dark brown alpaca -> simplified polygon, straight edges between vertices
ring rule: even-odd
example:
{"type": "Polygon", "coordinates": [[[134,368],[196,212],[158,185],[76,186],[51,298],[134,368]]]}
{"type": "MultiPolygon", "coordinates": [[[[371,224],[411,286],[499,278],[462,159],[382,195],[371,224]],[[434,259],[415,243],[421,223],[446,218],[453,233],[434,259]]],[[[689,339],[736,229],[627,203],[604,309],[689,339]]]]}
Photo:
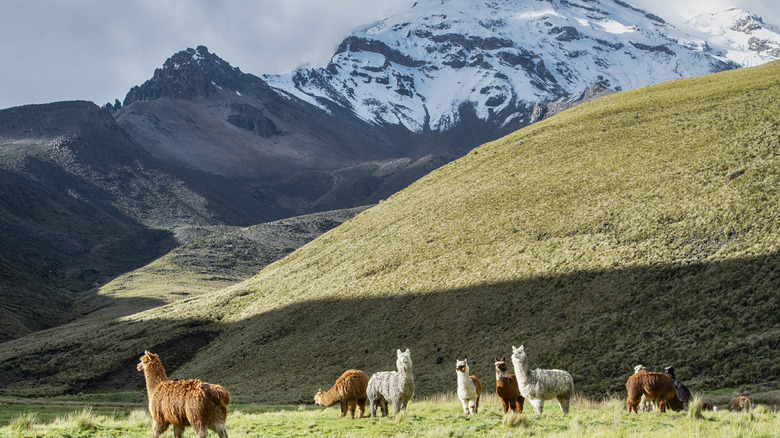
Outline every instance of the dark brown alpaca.
{"type": "Polygon", "coordinates": [[[359,411],[359,417],[363,418],[367,396],[366,392],[369,378],[363,371],[350,369],[344,372],[337,380],[331,389],[326,392],[321,390],[316,393],[314,397],[315,405],[329,407],[339,403],[341,404],[341,413],[340,418],[344,417],[349,409],[350,418],[354,419],[356,406],[359,411]]]}
{"type": "Polygon", "coordinates": [[[643,394],[648,399],[653,399],[657,404],[659,412],[665,412],[666,402],[668,402],[671,409],[675,411],[679,411],[683,409],[683,404],[676,395],[675,387],[670,378],[663,373],[640,371],[629,378],[626,384],[626,388],[628,393],[627,406],[629,412],[637,413],[637,407],[643,394]]]}
{"type": "Polygon", "coordinates": [[[517,378],[515,374],[508,374],[508,368],[505,357],[499,358],[495,357],[496,381],[496,393],[501,401],[505,415],[510,409],[514,412],[519,413],[523,413],[524,398],[520,393],[517,378]]]}
{"type": "Polygon", "coordinates": [[[140,359],[137,369],[144,372],[149,402],[149,410],[153,420],[152,431],[152,436],[156,438],[172,424],[174,428],[174,437],[180,438],[186,426],[191,426],[198,438],[206,438],[209,429],[215,431],[220,438],[227,438],[228,434],[225,426],[227,407],[230,403],[230,395],[222,386],[206,383],[196,379],[183,381],[169,381],[157,354],[146,352],[140,359]]]}

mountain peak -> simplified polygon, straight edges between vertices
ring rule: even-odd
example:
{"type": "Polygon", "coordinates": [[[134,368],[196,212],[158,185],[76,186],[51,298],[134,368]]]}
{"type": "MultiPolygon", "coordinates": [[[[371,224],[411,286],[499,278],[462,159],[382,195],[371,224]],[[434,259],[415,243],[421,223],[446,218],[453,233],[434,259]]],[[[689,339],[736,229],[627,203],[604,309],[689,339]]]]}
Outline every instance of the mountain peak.
{"type": "Polygon", "coordinates": [[[212,96],[217,90],[226,90],[238,93],[242,87],[242,78],[243,74],[238,67],[233,67],[226,61],[215,54],[208,51],[207,47],[200,45],[196,49],[188,48],[173,55],[163,63],[163,67],[155,70],[153,77],[142,85],[133,87],[128,93],[123,103],[124,106],[139,100],[153,100],[162,97],[187,98],[212,96]]]}
{"type": "Polygon", "coordinates": [[[685,23],[695,30],[710,35],[708,43],[716,53],[745,67],[753,66],[780,59],[780,28],[774,25],[765,23],[761,17],[741,9],[733,8],[722,11],[711,13],[703,13],[685,23]]]}

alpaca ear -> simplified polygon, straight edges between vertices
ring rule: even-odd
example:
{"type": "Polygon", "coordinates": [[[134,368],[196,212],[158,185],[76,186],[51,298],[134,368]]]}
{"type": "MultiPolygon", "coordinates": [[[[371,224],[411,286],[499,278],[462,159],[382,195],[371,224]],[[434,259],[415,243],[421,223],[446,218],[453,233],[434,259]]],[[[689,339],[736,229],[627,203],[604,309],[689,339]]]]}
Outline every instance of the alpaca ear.
{"type": "Polygon", "coordinates": [[[145,349],[144,353],[145,355],[149,355],[150,354],[147,349],[146,351],[145,349]]]}
{"type": "Polygon", "coordinates": [[[402,353],[400,349],[397,349],[397,356],[400,356],[402,353]]]}
{"type": "Polygon", "coordinates": [[[405,353],[409,355],[410,355],[410,350],[411,349],[407,348],[405,353]]]}

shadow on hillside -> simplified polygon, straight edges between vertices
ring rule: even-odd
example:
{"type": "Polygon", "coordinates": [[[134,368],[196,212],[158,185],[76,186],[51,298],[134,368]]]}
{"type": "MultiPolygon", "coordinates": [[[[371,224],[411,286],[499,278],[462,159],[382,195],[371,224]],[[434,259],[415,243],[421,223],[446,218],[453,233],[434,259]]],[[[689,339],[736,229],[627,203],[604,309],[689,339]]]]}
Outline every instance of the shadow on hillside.
{"type": "Polygon", "coordinates": [[[510,282],[484,284],[455,290],[414,293],[382,298],[330,299],[303,302],[228,324],[190,320],[120,321],[95,328],[93,336],[73,344],[61,339],[61,353],[51,358],[62,367],[46,373],[19,374],[27,362],[47,363],[43,353],[13,354],[8,343],[0,345],[0,388],[5,392],[15,393],[15,379],[41,379],[42,384],[67,386],[70,391],[112,390],[143,386],[134,364],[144,348],[158,353],[173,377],[197,377],[223,384],[244,401],[275,403],[308,403],[316,389],[329,387],[346,368],[358,368],[370,373],[394,368],[396,348],[412,349],[417,397],[455,390],[454,360],[466,357],[488,391],[492,386],[494,356],[511,356],[511,346],[525,344],[532,367],[568,369],[578,390],[597,397],[623,393],[625,381],[638,363],[657,371],[674,364],[678,377],[694,390],[730,387],[778,388],[780,371],[780,253],[766,255],[714,263],[643,267],[602,271],[588,271],[510,282]],[[79,359],[99,354],[109,358],[112,365],[74,383],[63,369],[77,365],[79,359]],[[290,378],[305,373],[306,379],[290,378]]]}

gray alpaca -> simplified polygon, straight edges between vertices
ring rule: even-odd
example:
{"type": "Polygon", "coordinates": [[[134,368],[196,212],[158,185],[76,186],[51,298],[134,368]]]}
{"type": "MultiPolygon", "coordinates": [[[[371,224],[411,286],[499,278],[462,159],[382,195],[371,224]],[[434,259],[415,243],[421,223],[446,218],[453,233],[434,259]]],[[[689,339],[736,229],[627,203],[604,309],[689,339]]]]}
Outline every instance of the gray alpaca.
{"type": "Polygon", "coordinates": [[[409,348],[403,353],[399,348],[397,351],[397,371],[379,372],[373,374],[369,381],[367,389],[367,396],[370,402],[371,412],[372,417],[376,416],[377,405],[381,408],[383,417],[388,415],[388,401],[394,405],[394,415],[398,415],[401,410],[406,410],[408,401],[412,398],[414,391],[411,354],[409,348]]]}
{"type": "Polygon", "coordinates": [[[570,401],[574,391],[573,379],[568,372],[560,370],[530,370],[527,363],[527,357],[522,346],[518,348],[513,346],[512,360],[515,370],[521,395],[527,399],[532,406],[536,414],[541,415],[545,400],[556,398],[564,415],[568,414],[570,401]]]}

